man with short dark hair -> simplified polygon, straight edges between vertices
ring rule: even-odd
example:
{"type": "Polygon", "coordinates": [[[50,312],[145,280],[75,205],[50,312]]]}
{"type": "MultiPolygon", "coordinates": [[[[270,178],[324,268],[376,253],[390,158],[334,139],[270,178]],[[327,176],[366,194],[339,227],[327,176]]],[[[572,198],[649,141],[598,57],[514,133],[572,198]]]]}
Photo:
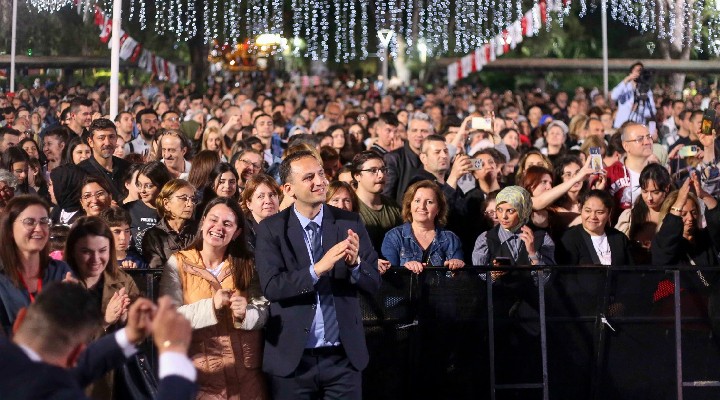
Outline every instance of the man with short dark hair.
{"type": "Polygon", "coordinates": [[[143,109],[136,114],[136,123],[140,129],[140,133],[134,140],[127,142],[124,149],[126,154],[135,153],[147,156],[152,146],[152,142],[159,126],[158,115],[153,109],[143,109]]]}
{"type": "Polygon", "coordinates": [[[85,98],[77,97],[71,101],[70,106],[69,116],[67,121],[67,125],[73,132],[79,136],[81,136],[85,130],[89,128],[92,121],[92,102],[85,98]]]}
{"type": "Polygon", "coordinates": [[[83,388],[113,369],[120,367],[137,352],[136,345],[152,333],[159,352],[159,376],[158,399],[193,399],[197,389],[194,383],[197,373],[187,354],[192,334],[190,323],[177,311],[169,298],[162,297],[157,308],[150,300],[141,298],[135,301],[128,311],[126,327],[89,344],[102,322],[102,316],[95,297],[83,287],[74,283],[53,283],[42,290],[30,306],[19,313],[16,323],[16,331],[12,341],[0,337],[0,393],[7,399],[87,399],[83,388]]]}
{"type": "Polygon", "coordinates": [[[122,199],[124,184],[122,179],[125,172],[130,166],[130,163],[113,155],[117,142],[117,135],[115,125],[112,121],[104,118],[100,118],[92,122],[87,140],[87,144],[92,148],[92,156],[78,164],[79,168],[89,175],[105,180],[111,190],[113,200],[119,203],[122,199]]]}
{"type": "Polygon", "coordinates": [[[377,137],[370,150],[374,151],[380,155],[383,156],[393,150],[394,141],[397,140],[396,138],[399,122],[396,115],[393,113],[388,112],[386,113],[381,113],[375,123],[375,130],[377,137]]]}
{"type": "Polygon", "coordinates": [[[6,151],[9,147],[13,147],[17,145],[20,139],[21,132],[8,126],[0,128],[0,153],[6,151]]]}
{"type": "Polygon", "coordinates": [[[115,122],[118,135],[120,137],[127,143],[133,141],[133,133],[134,127],[133,122],[133,118],[132,114],[126,111],[124,111],[117,114],[115,118],[115,122]]]}
{"type": "Polygon", "coordinates": [[[359,290],[372,294],[377,291],[380,285],[376,254],[358,214],[349,212],[324,204],[328,185],[321,163],[311,151],[298,151],[284,159],[280,167],[280,176],[285,195],[294,199],[294,205],[260,222],[257,235],[256,268],[265,297],[272,302],[271,315],[266,326],[263,369],[268,373],[273,399],[320,398],[362,399],[361,371],[367,366],[369,360],[358,297],[359,290]]]}
{"type": "MultiPolygon", "coordinates": [[[[358,212],[367,230],[374,249],[380,256],[383,239],[386,233],[391,229],[403,223],[401,208],[395,200],[382,194],[383,189],[386,183],[385,178],[387,170],[382,156],[372,151],[363,151],[355,156],[351,164],[352,181],[356,182],[356,193],[359,200],[359,208],[358,212]]],[[[378,260],[379,273],[383,273],[391,266],[387,260],[378,260]]]]}
{"type": "Polygon", "coordinates": [[[179,130],[181,125],[180,122],[180,116],[176,111],[172,110],[167,110],[169,111],[164,112],[161,118],[161,128],[168,130],[179,130]]]}
{"type": "Polygon", "coordinates": [[[265,161],[270,165],[277,163],[282,154],[281,139],[274,131],[274,123],[272,117],[263,113],[261,113],[255,117],[253,123],[253,136],[258,137],[263,144],[264,148],[263,156],[265,161]]]}

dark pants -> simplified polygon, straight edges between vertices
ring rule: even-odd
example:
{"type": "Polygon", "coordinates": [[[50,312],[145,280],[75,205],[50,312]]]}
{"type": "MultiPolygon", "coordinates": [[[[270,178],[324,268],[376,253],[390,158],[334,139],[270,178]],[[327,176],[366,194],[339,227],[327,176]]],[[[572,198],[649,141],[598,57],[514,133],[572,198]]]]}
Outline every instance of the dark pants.
{"type": "Polygon", "coordinates": [[[361,372],[354,368],[342,350],[334,352],[314,354],[306,349],[295,372],[287,377],[270,376],[270,380],[273,400],[290,399],[353,399],[360,400],[362,396],[361,372]]]}

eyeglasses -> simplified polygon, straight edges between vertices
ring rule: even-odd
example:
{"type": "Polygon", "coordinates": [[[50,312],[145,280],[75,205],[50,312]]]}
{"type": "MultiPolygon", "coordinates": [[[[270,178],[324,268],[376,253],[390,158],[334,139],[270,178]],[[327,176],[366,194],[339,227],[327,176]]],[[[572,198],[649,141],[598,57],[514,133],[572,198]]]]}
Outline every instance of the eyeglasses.
{"type": "Polygon", "coordinates": [[[48,217],[44,217],[39,219],[31,218],[27,218],[23,219],[20,221],[23,225],[26,228],[30,230],[34,229],[38,224],[43,228],[48,228],[50,224],[50,220],[48,217]]]}
{"type": "Polygon", "coordinates": [[[192,203],[192,204],[196,204],[198,203],[198,199],[196,197],[192,197],[183,195],[184,196],[175,196],[174,198],[182,202],[187,203],[188,201],[192,203]]]}
{"type": "Polygon", "coordinates": [[[250,161],[244,159],[240,159],[241,163],[242,162],[247,166],[251,166],[255,169],[261,169],[262,167],[262,165],[261,164],[257,164],[250,161]]]}
{"type": "Polygon", "coordinates": [[[138,182],[137,184],[136,182],[136,187],[140,190],[144,189],[149,190],[150,190],[156,187],[156,185],[152,183],[141,184],[138,182]]]}
{"type": "Polygon", "coordinates": [[[627,142],[635,142],[638,144],[642,144],[646,139],[650,141],[651,142],[653,141],[652,136],[653,135],[646,135],[644,136],[638,136],[637,138],[629,140],[624,141],[627,142]]]}
{"type": "Polygon", "coordinates": [[[496,211],[492,210],[488,210],[490,211],[484,211],[484,215],[490,218],[495,218],[496,216],[496,211]]]}
{"type": "Polygon", "coordinates": [[[181,120],[180,119],[179,117],[168,117],[170,118],[166,118],[165,121],[177,122],[181,120]]]}
{"type": "Polygon", "coordinates": [[[362,169],[361,168],[360,172],[368,172],[374,175],[376,175],[380,172],[381,172],[386,175],[389,169],[388,167],[382,167],[380,168],[376,167],[372,167],[374,168],[362,169]]]}
{"type": "Polygon", "coordinates": [[[98,199],[103,198],[107,196],[107,192],[103,190],[101,190],[94,193],[86,193],[82,195],[81,199],[86,201],[92,198],[94,198],[98,199]]]}

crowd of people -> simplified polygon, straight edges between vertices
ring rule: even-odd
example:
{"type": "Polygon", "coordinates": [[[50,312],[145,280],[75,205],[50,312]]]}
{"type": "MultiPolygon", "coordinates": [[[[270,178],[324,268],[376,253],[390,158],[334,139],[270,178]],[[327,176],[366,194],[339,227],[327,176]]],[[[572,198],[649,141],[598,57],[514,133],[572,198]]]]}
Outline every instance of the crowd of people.
{"type": "MultiPolygon", "coordinates": [[[[293,398],[299,393],[335,393],[338,397],[358,398],[361,371],[368,364],[356,291],[375,292],[387,270],[401,267],[419,275],[427,266],[460,270],[467,265],[524,266],[581,265],[718,265],[720,235],[716,195],[720,195],[720,147],[714,131],[701,130],[704,109],[720,111],[717,93],[691,93],[683,99],[656,88],[648,95],[637,91],[642,64],[636,64],[609,97],[579,88],[573,93],[535,90],[497,93],[480,86],[403,87],[384,95],[367,83],[330,79],[316,88],[249,77],[214,82],[207,89],[163,83],[121,90],[119,114],[109,117],[106,86],[88,88],[58,84],[0,95],[0,263],[0,319],[5,337],[13,337],[13,325],[51,282],[72,281],[87,289],[103,321],[89,337],[99,338],[124,329],[141,294],[124,269],[161,268],[160,294],[168,296],[193,328],[188,350],[198,374],[199,396],[218,398],[293,398]]],[[[105,376],[89,389],[100,398],[112,396],[112,376],[105,376]]],[[[486,277],[499,285],[512,274],[497,270],[486,277]]],[[[697,274],[706,287],[715,284],[715,274],[697,274]]],[[[654,300],[672,295],[660,282],[654,300]]]]}

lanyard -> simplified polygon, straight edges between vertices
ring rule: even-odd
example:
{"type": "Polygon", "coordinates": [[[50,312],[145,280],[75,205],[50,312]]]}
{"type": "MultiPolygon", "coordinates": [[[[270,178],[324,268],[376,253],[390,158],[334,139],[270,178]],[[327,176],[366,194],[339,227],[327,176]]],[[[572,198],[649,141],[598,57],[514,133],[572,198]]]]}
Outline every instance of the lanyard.
{"type": "MultiPolygon", "coordinates": [[[[31,292],[27,284],[21,274],[20,276],[20,280],[21,282],[28,292],[30,298],[30,302],[33,303],[35,299],[35,297],[31,292]]],[[[42,289],[42,279],[38,277],[37,282],[37,294],[38,292],[39,294],[42,289]]]]}

